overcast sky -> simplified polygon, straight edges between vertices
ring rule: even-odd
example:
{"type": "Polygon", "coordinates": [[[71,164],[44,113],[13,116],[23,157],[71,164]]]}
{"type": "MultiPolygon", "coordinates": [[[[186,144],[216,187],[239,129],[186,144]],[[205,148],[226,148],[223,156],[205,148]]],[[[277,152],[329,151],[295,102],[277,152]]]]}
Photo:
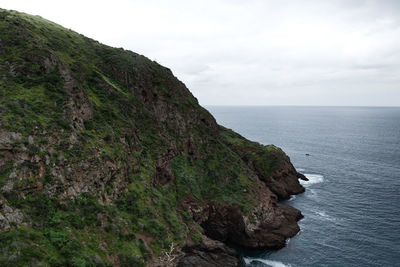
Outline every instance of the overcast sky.
{"type": "Polygon", "coordinates": [[[106,44],[131,50],[144,55],[170,68],[179,79],[183,81],[203,105],[359,105],[400,106],[400,1],[394,0],[348,0],[344,1],[300,0],[285,1],[253,0],[114,0],[80,1],[0,0],[0,7],[39,15],[106,44]]]}

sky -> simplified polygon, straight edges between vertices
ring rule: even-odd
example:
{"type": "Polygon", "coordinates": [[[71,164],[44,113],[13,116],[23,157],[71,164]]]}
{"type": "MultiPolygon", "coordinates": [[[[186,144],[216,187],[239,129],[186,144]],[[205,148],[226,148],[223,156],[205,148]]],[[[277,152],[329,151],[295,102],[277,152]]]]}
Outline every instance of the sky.
{"type": "Polygon", "coordinates": [[[108,45],[125,48],[146,56],[169,68],[190,90],[202,105],[297,105],[364,106],[400,106],[400,1],[394,0],[236,0],[112,0],[84,0],[53,1],[41,0],[0,0],[0,8],[12,9],[32,14],[39,15],[108,45]]]}

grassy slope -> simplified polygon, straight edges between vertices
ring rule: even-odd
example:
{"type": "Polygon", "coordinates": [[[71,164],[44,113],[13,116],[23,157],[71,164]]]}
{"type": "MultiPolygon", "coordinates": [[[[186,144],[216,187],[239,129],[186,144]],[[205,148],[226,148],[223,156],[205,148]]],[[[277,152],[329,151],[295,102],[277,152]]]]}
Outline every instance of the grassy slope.
{"type": "Polygon", "coordinates": [[[214,123],[211,115],[197,104],[197,100],[173,77],[169,70],[133,52],[109,47],[39,17],[0,9],[0,129],[20,133],[22,138],[12,151],[13,157],[1,150],[0,187],[5,185],[12,174],[28,169],[30,173],[16,183],[11,193],[2,192],[0,198],[4,203],[23,212],[28,220],[27,226],[13,225],[10,231],[0,232],[0,265],[79,266],[111,266],[118,262],[123,265],[143,265],[152,257],[160,255],[171,243],[182,245],[188,234],[195,241],[199,241],[202,231],[180,204],[187,195],[200,202],[225,203],[239,206],[245,213],[258,202],[251,196],[255,175],[245,159],[255,162],[268,174],[279,166],[283,153],[280,149],[251,142],[223,127],[217,128],[217,133],[211,134],[213,126],[203,125],[204,120],[214,123]],[[85,161],[99,167],[108,161],[124,168],[127,185],[118,195],[113,194],[115,184],[107,184],[103,190],[96,190],[73,197],[61,197],[61,193],[67,190],[62,184],[57,185],[58,194],[50,194],[49,189],[59,182],[52,174],[52,166],[61,166],[60,155],[71,165],[85,161]],[[45,61],[52,58],[57,58],[57,66],[64,65],[70,72],[89,101],[93,116],[84,120],[83,128],[73,129],[73,122],[66,112],[69,99],[59,67],[47,71],[45,61]],[[175,178],[168,186],[155,183],[157,159],[172,146],[175,152],[170,164],[175,178]],[[14,156],[25,151],[31,157],[49,158],[50,163],[44,166],[44,176],[38,164],[32,161],[16,162],[14,156]],[[157,93],[158,102],[144,98],[140,90],[150,88],[149,94],[157,93]],[[187,152],[187,137],[192,140],[194,152],[187,152]],[[72,131],[77,134],[77,142],[69,142],[72,131]],[[156,109],[161,106],[166,108],[161,112],[156,109]],[[29,136],[34,136],[34,142],[29,142],[29,136]],[[39,183],[43,186],[35,187],[39,183]]]}

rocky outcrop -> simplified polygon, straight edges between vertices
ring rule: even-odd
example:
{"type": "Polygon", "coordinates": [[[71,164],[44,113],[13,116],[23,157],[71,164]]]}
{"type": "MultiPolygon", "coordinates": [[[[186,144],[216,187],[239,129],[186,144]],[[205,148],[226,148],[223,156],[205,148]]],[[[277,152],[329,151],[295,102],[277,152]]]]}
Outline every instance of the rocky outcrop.
{"type": "Polygon", "coordinates": [[[230,266],[234,267],[236,266],[240,266],[240,262],[237,254],[234,249],[227,247],[224,243],[211,239],[204,236],[200,244],[187,243],[183,249],[184,254],[185,255],[178,260],[176,265],[179,267],[196,267],[200,266],[209,267],[230,266]]]}
{"type": "Polygon", "coordinates": [[[291,195],[299,194],[304,192],[304,187],[299,183],[298,178],[304,178],[305,176],[300,173],[298,173],[290,161],[289,157],[285,155],[283,166],[277,170],[273,171],[271,175],[264,175],[261,173],[259,173],[259,177],[266,183],[270,190],[276,194],[280,200],[284,200],[289,199],[291,195]]]}
{"type": "Polygon", "coordinates": [[[257,193],[261,195],[262,201],[258,206],[254,208],[245,216],[239,208],[234,206],[221,205],[215,206],[214,205],[208,206],[208,210],[203,210],[201,225],[204,229],[207,236],[220,241],[234,244],[238,246],[250,249],[278,249],[284,247],[286,239],[292,237],[298,233],[300,229],[297,223],[303,216],[300,211],[290,206],[284,204],[278,203],[276,195],[263,186],[261,186],[262,189],[257,193]]]}
{"type": "Polygon", "coordinates": [[[10,230],[11,226],[14,225],[28,225],[24,221],[24,216],[20,210],[11,208],[11,207],[4,203],[4,201],[0,199],[0,231],[5,231],[10,230]]]}
{"type": "MultiPolygon", "coordinates": [[[[190,213],[197,223],[201,225],[204,230],[204,234],[210,238],[241,247],[249,249],[279,249],[285,246],[287,238],[293,237],[298,233],[300,229],[297,223],[303,216],[300,211],[288,205],[279,203],[276,194],[270,190],[267,184],[260,179],[254,186],[254,197],[262,201],[245,214],[239,207],[230,205],[223,204],[217,205],[209,203],[204,203],[200,204],[192,199],[186,199],[183,205],[190,213]]],[[[288,171],[281,171],[278,173],[285,173],[288,171]]]]}
{"type": "Polygon", "coordinates": [[[12,150],[16,143],[20,142],[22,138],[22,135],[19,133],[13,132],[9,132],[2,129],[0,129],[0,151],[3,150],[12,150]]]}

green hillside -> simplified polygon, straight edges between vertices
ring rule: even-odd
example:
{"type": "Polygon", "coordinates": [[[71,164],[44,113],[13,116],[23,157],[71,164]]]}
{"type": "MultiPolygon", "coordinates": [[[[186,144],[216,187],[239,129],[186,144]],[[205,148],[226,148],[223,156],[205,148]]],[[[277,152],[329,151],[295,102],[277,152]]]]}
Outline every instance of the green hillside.
{"type": "MultiPolygon", "coordinates": [[[[109,47],[40,17],[0,9],[0,266],[138,266],[177,263],[187,255],[189,245],[201,244],[206,232],[208,208],[226,206],[238,208],[248,231],[259,225],[260,217],[255,211],[269,197],[271,207],[262,212],[278,212],[281,206],[275,200],[304,190],[298,182],[298,175],[286,156],[279,148],[251,142],[230,130],[219,126],[209,112],[200,106],[197,100],[169,69],[131,51],[109,47]],[[194,207],[201,207],[202,216],[198,217],[194,207]],[[169,259],[170,254],[176,255],[174,260],[169,259]]],[[[246,247],[246,241],[225,240],[207,233],[208,238],[232,242],[246,247]]]]}

